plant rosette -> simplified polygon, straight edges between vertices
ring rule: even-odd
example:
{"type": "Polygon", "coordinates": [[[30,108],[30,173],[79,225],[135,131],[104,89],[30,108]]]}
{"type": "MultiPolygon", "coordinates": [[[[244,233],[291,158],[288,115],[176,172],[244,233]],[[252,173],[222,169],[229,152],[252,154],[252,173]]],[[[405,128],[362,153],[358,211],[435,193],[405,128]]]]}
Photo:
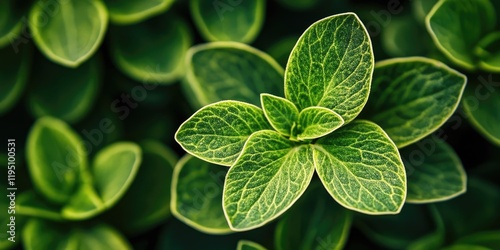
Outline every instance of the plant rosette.
{"type": "MultiPolygon", "coordinates": [[[[404,165],[397,145],[380,125],[368,120],[355,120],[368,101],[375,65],[371,42],[365,27],[354,13],[345,13],[324,18],[311,25],[298,40],[290,55],[284,77],[285,98],[263,93],[260,99],[262,108],[243,102],[230,100],[213,103],[201,108],[180,126],[175,136],[176,141],[189,153],[207,162],[230,167],[224,182],[222,201],[224,214],[231,230],[243,231],[260,227],[281,215],[299,199],[309,185],[315,172],[330,195],[341,205],[348,209],[367,214],[398,214],[405,202],[407,191],[407,180],[404,165]]],[[[445,104],[446,109],[437,112],[441,119],[426,119],[418,116],[414,117],[415,109],[405,118],[410,123],[414,122],[423,128],[416,134],[407,136],[401,144],[410,144],[424,137],[439,127],[455,111],[466,79],[460,74],[434,62],[424,61],[430,74],[441,76],[424,89],[437,92],[449,77],[460,87],[454,92],[445,85],[444,89],[453,92],[449,95],[452,100],[445,104]]],[[[425,91],[419,95],[407,97],[423,102],[436,100],[436,95],[425,96],[425,91]]],[[[420,62],[418,58],[409,58],[408,61],[397,62],[387,67],[393,67],[420,62]]],[[[395,91],[403,87],[396,84],[389,91],[395,91]]],[[[386,75],[401,73],[396,70],[389,70],[386,75]]],[[[380,113],[389,112],[378,106],[380,113]]]]}

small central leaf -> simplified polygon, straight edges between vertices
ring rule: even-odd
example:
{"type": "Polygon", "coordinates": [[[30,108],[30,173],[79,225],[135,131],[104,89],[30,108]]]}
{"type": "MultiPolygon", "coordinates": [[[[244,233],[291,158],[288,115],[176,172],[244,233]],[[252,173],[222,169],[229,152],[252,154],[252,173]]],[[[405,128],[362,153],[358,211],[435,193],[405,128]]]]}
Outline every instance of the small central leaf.
{"type": "Polygon", "coordinates": [[[329,109],[321,107],[308,107],[300,112],[298,120],[298,124],[300,133],[297,135],[297,139],[300,141],[311,139],[315,139],[326,135],[332,132],[344,124],[344,120],[340,115],[329,109]]]}
{"type": "Polygon", "coordinates": [[[225,214],[231,229],[238,231],[249,230],[261,226],[279,216],[295,203],[305,190],[311,181],[314,170],[311,145],[305,145],[297,146],[275,131],[265,130],[254,133],[250,136],[237,161],[230,169],[226,177],[223,194],[223,205],[225,214]]]}
{"type": "Polygon", "coordinates": [[[290,136],[294,133],[292,131],[299,116],[299,112],[293,103],[286,99],[268,94],[261,94],[261,101],[263,110],[266,117],[270,123],[273,128],[280,133],[286,136],[290,136]]]}

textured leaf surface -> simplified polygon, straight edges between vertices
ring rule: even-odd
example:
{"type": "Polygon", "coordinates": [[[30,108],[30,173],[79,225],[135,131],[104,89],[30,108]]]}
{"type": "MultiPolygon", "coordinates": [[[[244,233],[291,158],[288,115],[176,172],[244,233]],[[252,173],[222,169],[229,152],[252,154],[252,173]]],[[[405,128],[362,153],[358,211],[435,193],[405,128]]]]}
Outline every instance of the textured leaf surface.
{"type": "Polygon", "coordinates": [[[125,0],[127,1],[119,0],[105,0],[106,6],[108,10],[110,19],[113,23],[120,24],[130,24],[139,22],[144,20],[152,16],[157,15],[167,10],[174,2],[174,0],[125,0]]]}
{"type": "Polygon", "coordinates": [[[405,166],[408,179],[408,190],[406,202],[415,203],[428,203],[446,200],[450,199],[465,192],[466,190],[466,174],[459,158],[452,148],[444,141],[433,139],[433,137],[427,137],[425,139],[400,150],[405,166]]]}
{"type": "Polygon", "coordinates": [[[299,110],[312,106],[321,106],[331,109],[343,117],[346,123],[350,122],[360,113],[368,98],[374,63],[371,41],[365,28],[356,15],[352,13],[336,15],[320,20],[309,27],[299,39],[289,58],[285,74],[285,96],[298,106],[299,110]]]}
{"type": "Polygon", "coordinates": [[[198,108],[204,105],[223,100],[234,100],[247,102],[256,105],[260,105],[260,93],[268,93],[279,96],[283,96],[283,68],[272,58],[268,55],[254,48],[244,44],[232,42],[216,42],[203,45],[198,45],[191,48],[188,52],[186,59],[187,67],[186,80],[183,85],[196,97],[196,103],[192,104],[198,108]]]}
{"type": "Polygon", "coordinates": [[[36,117],[40,117],[50,115],[66,121],[70,123],[75,123],[81,120],[90,110],[96,99],[101,82],[98,62],[94,58],[75,69],[70,69],[47,61],[40,58],[40,61],[35,63],[30,84],[34,87],[29,92],[28,98],[30,111],[36,117]],[[48,75],[47,72],[53,72],[48,75]]]}
{"type": "Polygon", "coordinates": [[[2,84],[0,84],[0,115],[8,111],[16,104],[25,88],[30,67],[32,51],[31,48],[23,47],[19,55],[10,47],[6,48],[0,49],[0,77],[2,80],[2,84]]]}
{"type": "Polygon", "coordinates": [[[164,15],[144,22],[126,26],[115,26],[110,29],[111,47],[112,57],[119,68],[125,74],[139,82],[162,83],[171,83],[179,79],[184,75],[185,69],[184,59],[191,42],[191,37],[189,29],[183,20],[177,17],[169,15],[164,15]]]}
{"type": "Polygon", "coordinates": [[[299,112],[293,103],[286,99],[268,94],[261,94],[261,98],[262,108],[267,119],[273,128],[280,133],[286,136],[290,136],[292,132],[292,128],[297,125],[297,123],[299,116],[299,112]]]}
{"type": "Polygon", "coordinates": [[[381,126],[395,143],[400,148],[419,140],[439,128],[453,113],[459,104],[466,82],[466,77],[460,73],[435,60],[418,57],[410,57],[401,59],[391,59],[377,63],[374,73],[371,96],[363,113],[370,119],[381,126]]]}
{"type": "Polygon", "coordinates": [[[317,172],[325,187],[335,200],[346,208],[369,214],[394,214],[399,212],[405,200],[406,194],[406,177],[404,167],[398,151],[394,144],[381,128],[372,122],[364,121],[354,121],[331,134],[318,140],[314,145],[314,160],[317,172]]]}
{"type": "Polygon", "coordinates": [[[86,170],[87,166],[87,155],[84,149],[80,138],[67,124],[60,120],[49,117],[45,117],[37,120],[31,129],[27,141],[27,160],[29,172],[35,188],[46,198],[57,203],[63,203],[67,201],[76,187],[80,172],[86,170]]]}
{"type": "Polygon", "coordinates": [[[223,205],[225,214],[231,228],[236,231],[249,230],[264,225],[277,217],[287,210],[302,194],[306,190],[314,172],[314,165],[312,157],[312,150],[310,145],[297,146],[293,143],[274,131],[265,130],[257,132],[250,136],[240,156],[236,162],[230,169],[226,177],[223,194],[223,205]]]}
{"type": "Polygon", "coordinates": [[[29,16],[30,27],[35,43],[41,51],[51,60],[62,65],[69,67],[76,67],[92,56],[100,45],[104,37],[108,22],[108,14],[105,5],[99,0],[68,0],[55,3],[50,1],[45,1],[39,0],[34,4],[29,16]]]}
{"type": "Polygon", "coordinates": [[[172,183],[171,192],[172,199],[170,204],[173,215],[180,220],[201,232],[213,234],[221,234],[230,233],[231,231],[224,215],[222,204],[223,183],[227,172],[227,168],[206,162],[187,154],[179,162],[175,168],[172,183]]]}
{"type": "Polygon", "coordinates": [[[479,86],[475,88],[471,87],[466,88],[464,98],[462,99],[463,109],[467,115],[467,117],[472,124],[481,134],[495,145],[500,146],[500,92],[496,91],[490,92],[485,95],[484,91],[478,92],[479,86]]]}
{"type": "Polygon", "coordinates": [[[477,60],[473,54],[473,50],[477,44],[483,37],[494,29],[496,19],[494,9],[489,0],[440,0],[433,8],[426,18],[427,29],[439,49],[451,60],[455,63],[467,69],[474,69],[477,60]]]}
{"type": "Polygon", "coordinates": [[[276,249],[281,250],[293,250],[297,249],[302,250],[315,250],[330,249],[339,250],[343,248],[348,238],[352,220],[352,213],[335,202],[319,182],[313,182],[304,195],[282,218],[276,227],[275,236],[275,241],[276,249]]]}
{"type": "Polygon", "coordinates": [[[222,101],[204,107],[194,114],[180,126],[175,136],[176,140],[185,150],[191,154],[209,162],[221,165],[228,166],[232,165],[240,153],[248,137],[253,133],[262,130],[271,128],[267,122],[262,110],[255,106],[246,103],[234,101],[222,101]]]}
{"type": "Polygon", "coordinates": [[[326,135],[332,132],[337,129],[344,124],[344,120],[340,115],[329,109],[321,107],[309,107],[304,109],[300,112],[298,120],[297,135],[297,140],[302,140],[315,139],[326,135]]]}
{"type": "Polygon", "coordinates": [[[265,0],[233,1],[216,1],[195,0],[190,1],[191,13],[197,27],[204,38],[209,41],[233,41],[245,43],[249,43],[253,41],[260,31],[264,20],[265,0]]]}

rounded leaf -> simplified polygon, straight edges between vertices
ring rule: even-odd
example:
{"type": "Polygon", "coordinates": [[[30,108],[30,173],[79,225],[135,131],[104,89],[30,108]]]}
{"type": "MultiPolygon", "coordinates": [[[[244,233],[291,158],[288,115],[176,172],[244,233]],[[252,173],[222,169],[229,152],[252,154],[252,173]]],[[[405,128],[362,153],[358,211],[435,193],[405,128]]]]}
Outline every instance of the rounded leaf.
{"type": "Polygon", "coordinates": [[[164,12],[169,9],[174,2],[174,0],[125,0],[127,1],[119,0],[104,0],[108,10],[111,22],[118,24],[128,24],[137,23],[142,21],[152,16],[157,15],[164,12]]]}

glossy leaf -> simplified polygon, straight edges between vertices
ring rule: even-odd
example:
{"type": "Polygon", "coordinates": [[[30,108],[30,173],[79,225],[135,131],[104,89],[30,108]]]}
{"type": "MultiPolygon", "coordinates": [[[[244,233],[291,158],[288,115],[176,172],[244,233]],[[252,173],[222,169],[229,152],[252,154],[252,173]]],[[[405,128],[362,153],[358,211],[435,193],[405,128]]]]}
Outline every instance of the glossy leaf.
{"type": "Polygon", "coordinates": [[[352,13],[331,16],[318,21],[309,27],[299,39],[291,53],[285,72],[285,96],[295,104],[299,110],[312,106],[321,106],[331,109],[340,115],[346,123],[350,122],[360,113],[368,98],[374,63],[371,41],[365,28],[357,16],[352,13]]]}
{"type": "Polygon", "coordinates": [[[266,129],[270,129],[262,110],[255,106],[246,103],[234,101],[222,101],[206,106],[199,110],[180,126],[175,135],[176,141],[181,145],[184,150],[197,157],[206,161],[220,165],[229,166],[233,164],[240,153],[248,137],[255,132],[266,129]]]}
{"type": "Polygon", "coordinates": [[[466,83],[466,77],[460,73],[435,60],[418,57],[391,59],[377,63],[374,74],[371,96],[366,107],[365,113],[368,118],[381,126],[395,143],[400,148],[419,140],[439,128],[454,112],[458,105],[466,83]]]}
{"type": "Polygon", "coordinates": [[[427,137],[427,138],[400,150],[405,165],[408,181],[408,190],[406,202],[413,203],[428,203],[447,200],[466,192],[466,175],[461,162],[458,156],[453,149],[444,141],[438,140],[433,137],[427,137]]]}
{"type": "Polygon", "coordinates": [[[314,250],[329,249],[333,249],[338,250],[343,248],[348,238],[352,220],[352,214],[347,210],[335,202],[322,186],[319,182],[312,183],[301,199],[286,213],[277,225],[275,233],[275,241],[276,249],[281,250],[292,250],[296,249],[305,250],[316,249],[314,250]]]}
{"type": "Polygon", "coordinates": [[[175,168],[172,180],[171,195],[172,198],[170,203],[172,214],[178,219],[197,230],[209,234],[223,234],[230,233],[231,231],[224,215],[221,201],[223,188],[224,178],[227,172],[227,168],[206,162],[187,154],[178,163],[175,168]]]}
{"type": "Polygon", "coordinates": [[[48,116],[53,116],[71,123],[75,123],[81,120],[90,110],[96,99],[101,83],[99,67],[98,63],[94,58],[75,69],[66,68],[52,63],[42,59],[35,63],[30,83],[33,87],[30,91],[28,97],[28,103],[31,113],[36,117],[48,116]]]}
{"type": "Polygon", "coordinates": [[[327,135],[340,127],[344,124],[344,120],[340,115],[329,109],[321,107],[313,107],[304,108],[300,113],[298,119],[297,135],[297,139],[300,141],[319,138],[327,135]]]}
{"type": "Polygon", "coordinates": [[[259,244],[251,241],[245,240],[241,240],[238,242],[237,249],[238,250],[266,250],[266,248],[265,248],[259,244]]]}
{"type": "Polygon", "coordinates": [[[122,231],[133,234],[143,232],[163,222],[170,214],[170,202],[171,196],[169,191],[171,184],[173,168],[177,161],[177,156],[168,148],[158,141],[148,140],[140,144],[143,151],[143,159],[141,165],[133,182],[124,195],[118,202],[106,215],[114,225],[122,231]]]}
{"type": "Polygon", "coordinates": [[[494,29],[496,18],[494,8],[489,0],[440,0],[433,8],[426,18],[426,25],[429,32],[435,43],[442,53],[455,63],[467,69],[475,69],[477,60],[473,54],[473,50],[477,44],[483,37],[494,29]]]}
{"type": "Polygon", "coordinates": [[[264,225],[277,217],[287,210],[301,196],[308,186],[314,172],[314,165],[312,157],[312,148],[308,145],[302,145],[298,146],[274,131],[265,130],[254,133],[250,136],[236,162],[229,170],[224,184],[223,199],[224,212],[232,230],[237,231],[249,230],[264,225]]]}
{"type": "Polygon", "coordinates": [[[283,68],[272,58],[263,52],[244,44],[232,42],[216,42],[203,45],[198,45],[193,47],[189,50],[186,58],[187,68],[186,78],[184,84],[186,89],[195,96],[196,102],[192,102],[193,106],[197,108],[215,102],[223,100],[234,100],[247,102],[256,105],[260,105],[260,93],[269,93],[274,95],[283,96],[283,68]]]}
{"type": "Polygon", "coordinates": [[[319,139],[314,145],[314,163],[318,174],[323,184],[333,198],[343,206],[349,209],[368,214],[397,214],[403,205],[406,195],[406,176],[403,164],[396,146],[380,127],[370,121],[354,121],[337,130],[329,136],[319,139]]]}
{"type": "Polygon", "coordinates": [[[92,226],[71,228],[64,224],[57,224],[46,221],[33,219],[29,221],[23,231],[22,236],[23,244],[26,249],[65,249],[69,250],[86,249],[124,249],[122,250],[132,249],[130,245],[123,236],[119,234],[116,230],[108,226],[101,224],[92,226]]]}
{"type": "Polygon", "coordinates": [[[37,120],[29,133],[27,141],[27,159],[28,167],[34,187],[46,198],[56,203],[63,203],[67,201],[75,189],[80,177],[81,171],[86,171],[87,165],[87,155],[81,142],[81,138],[63,121],[49,117],[45,117],[37,120]]]}
{"type": "Polygon", "coordinates": [[[164,12],[174,3],[174,0],[129,0],[125,1],[111,0],[104,0],[109,13],[109,17],[112,22],[118,24],[128,24],[137,23],[154,16],[164,12]]]}
{"type": "Polygon", "coordinates": [[[39,0],[33,7],[29,15],[30,30],[36,45],[45,56],[56,63],[69,67],[77,67],[91,57],[99,47],[104,37],[108,22],[108,13],[104,4],[99,0],[67,0],[63,2],[54,3],[50,1],[45,1],[39,0]]]}
{"type": "Polygon", "coordinates": [[[134,143],[128,142],[119,142],[110,145],[98,152],[94,159],[91,169],[95,188],[104,205],[109,208],[115,204],[124,194],[132,183],[137,173],[142,160],[142,151],[140,147],[134,143]]]}
{"type": "Polygon", "coordinates": [[[30,47],[24,46],[20,52],[20,54],[15,53],[15,50],[9,47],[0,49],[0,77],[2,80],[2,84],[0,84],[0,115],[10,110],[17,102],[21,96],[24,90],[29,73],[30,68],[32,51],[30,47]]]}
{"type": "Polygon", "coordinates": [[[202,36],[209,41],[233,41],[245,43],[251,43],[256,37],[260,31],[264,20],[265,4],[265,0],[235,1],[215,1],[193,0],[190,1],[191,13],[195,23],[202,36]]]}
{"type": "Polygon", "coordinates": [[[179,79],[183,76],[185,71],[184,58],[191,43],[191,35],[188,27],[183,20],[177,17],[168,15],[164,15],[144,22],[127,26],[115,26],[110,29],[111,53],[113,60],[123,73],[139,82],[146,82],[158,84],[167,83],[171,83],[179,79]]]}
{"type": "Polygon", "coordinates": [[[286,136],[290,136],[292,134],[292,130],[297,124],[299,116],[299,112],[293,103],[286,99],[268,94],[261,94],[261,105],[265,115],[267,119],[273,128],[280,133],[286,136]]]}
{"type": "Polygon", "coordinates": [[[491,33],[486,36],[479,42],[474,51],[475,55],[479,57],[479,67],[486,71],[498,73],[500,72],[500,32],[496,31],[491,33]]]}
{"type": "Polygon", "coordinates": [[[491,86],[481,87],[485,85],[472,85],[466,88],[465,94],[462,100],[463,109],[469,120],[474,127],[487,139],[495,145],[500,146],[500,126],[497,125],[500,124],[500,92],[496,91],[491,91],[491,86]],[[485,91],[486,88],[490,88],[489,91],[485,91]]]}

